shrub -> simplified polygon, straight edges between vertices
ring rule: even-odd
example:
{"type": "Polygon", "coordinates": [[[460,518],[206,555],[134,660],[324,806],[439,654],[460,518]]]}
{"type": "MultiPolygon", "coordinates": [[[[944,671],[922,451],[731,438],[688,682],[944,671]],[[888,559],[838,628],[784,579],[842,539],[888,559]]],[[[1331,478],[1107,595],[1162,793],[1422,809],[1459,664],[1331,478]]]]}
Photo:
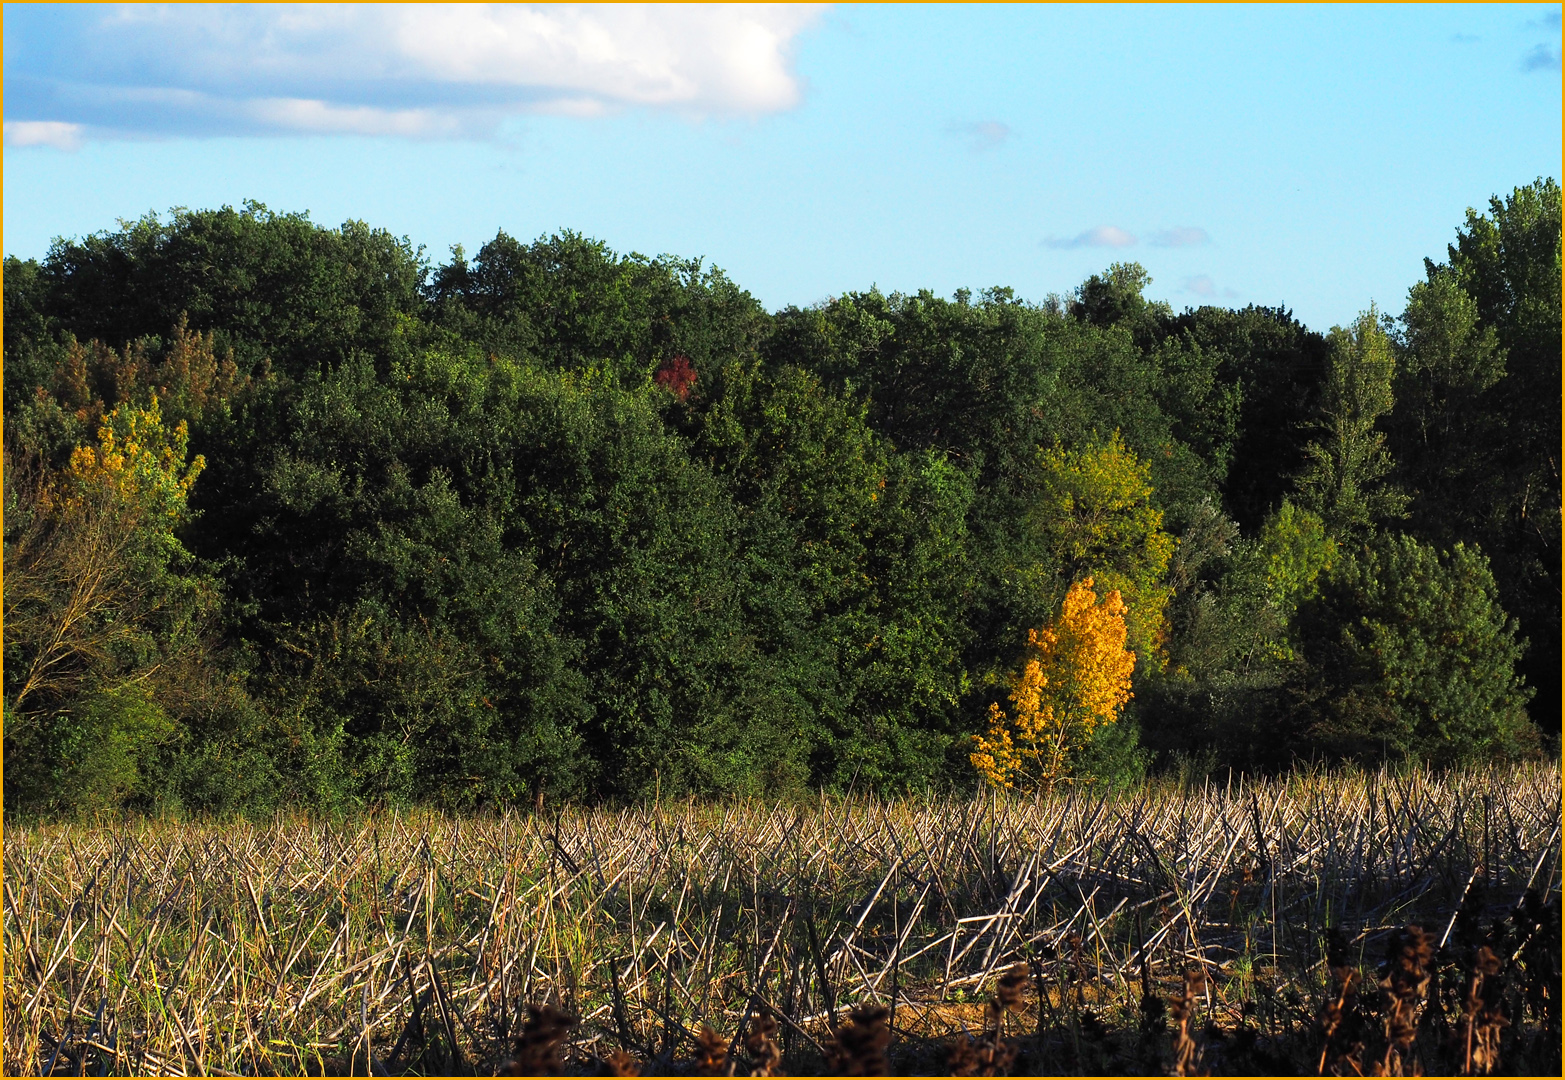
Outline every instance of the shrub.
{"type": "Polygon", "coordinates": [[[175,733],[179,705],[201,695],[188,677],[208,651],[206,634],[217,600],[213,583],[200,573],[175,533],[189,519],[188,494],[204,462],[199,455],[187,463],[187,425],[166,426],[155,395],[146,406],[122,404],[103,416],[96,441],[75,448],[63,471],[6,453],[8,496],[4,562],[5,682],[5,751],[14,769],[5,786],[6,807],[104,808],[142,789],[143,767],[157,745],[175,733]]]}
{"type": "Polygon", "coordinates": [[[7,784],[12,804],[30,809],[69,813],[117,810],[126,800],[148,793],[149,768],[160,746],[175,737],[179,728],[144,686],[130,685],[86,696],[38,727],[24,728],[7,749],[15,764],[7,784]]]}

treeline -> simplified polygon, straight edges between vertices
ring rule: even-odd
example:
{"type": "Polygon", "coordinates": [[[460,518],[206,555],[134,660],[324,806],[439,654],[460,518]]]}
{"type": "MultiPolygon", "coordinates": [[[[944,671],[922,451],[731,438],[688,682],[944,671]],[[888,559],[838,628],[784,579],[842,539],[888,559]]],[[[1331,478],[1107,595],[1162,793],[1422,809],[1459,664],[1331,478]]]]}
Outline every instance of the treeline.
{"type": "Polygon", "coordinates": [[[1145,299],[1142,269],[1117,264],[1068,295],[1032,304],[1001,288],[943,298],[867,292],[770,314],[726,276],[695,261],[622,255],[570,232],[525,245],[502,233],[475,255],[434,266],[405,241],[355,221],[333,230],[256,205],[155,216],[53,247],[43,261],[5,259],[5,808],[30,813],[129,807],[229,811],[430,801],[455,807],[542,800],[975,784],[969,755],[1028,640],[1086,577],[1124,597],[1136,694],[1125,715],[1069,751],[1074,775],[1120,783],[1173,756],[1262,771],[1306,758],[1485,760],[1554,751],[1560,711],[1560,187],[1542,179],[1469,216],[1395,318],[1372,309],[1323,335],[1274,308],[1174,310],[1145,299]]]}

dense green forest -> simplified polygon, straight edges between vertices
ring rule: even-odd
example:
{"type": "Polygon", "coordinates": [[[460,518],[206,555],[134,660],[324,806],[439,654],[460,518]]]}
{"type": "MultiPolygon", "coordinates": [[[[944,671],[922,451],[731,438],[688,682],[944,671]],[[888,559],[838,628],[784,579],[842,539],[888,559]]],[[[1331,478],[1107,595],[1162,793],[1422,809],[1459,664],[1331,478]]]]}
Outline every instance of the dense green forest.
{"type": "Polygon", "coordinates": [[[1399,315],[1368,309],[1323,334],[1277,308],[1175,310],[1145,298],[1146,272],[1118,263],[1066,295],[1031,303],[1003,287],[943,297],[862,292],[771,314],[725,275],[696,261],[621,255],[572,232],[526,244],[505,235],[437,265],[405,241],[356,221],[334,230],[260,206],[156,215],[4,264],[4,803],[9,812],[48,813],[128,808],[223,812],[430,802],[460,809],[518,802],[975,785],[970,747],[1028,639],[1086,576],[1122,592],[1135,666],[1131,705],[1070,756],[1076,777],[1121,784],[1168,763],[1272,771],[1300,758],[1463,762],[1558,752],[1560,701],[1561,196],[1557,181],[1541,179],[1466,215],[1442,261],[1427,260],[1399,315]]]}

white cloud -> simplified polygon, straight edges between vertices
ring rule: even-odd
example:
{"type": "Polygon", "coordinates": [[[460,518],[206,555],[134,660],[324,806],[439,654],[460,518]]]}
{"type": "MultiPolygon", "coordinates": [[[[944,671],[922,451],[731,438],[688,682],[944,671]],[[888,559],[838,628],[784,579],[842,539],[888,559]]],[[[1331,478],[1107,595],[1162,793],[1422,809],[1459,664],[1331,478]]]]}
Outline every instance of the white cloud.
{"type": "Polygon", "coordinates": [[[344,107],[317,100],[299,99],[267,99],[250,102],[246,111],[253,119],[270,128],[313,134],[347,134],[425,137],[460,134],[460,124],[453,118],[430,109],[387,110],[364,106],[344,107]]]}
{"type": "Polygon", "coordinates": [[[544,88],[625,103],[665,106],[672,105],[740,112],[768,112],[791,108],[799,101],[799,86],[788,65],[791,40],[817,18],[813,7],[668,7],[656,6],[531,8],[495,5],[433,6],[394,7],[387,12],[393,55],[425,77],[444,82],[544,88]]]}
{"type": "Polygon", "coordinates": [[[803,97],[792,59],[799,35],[817,22],[825,5],[616,6],[470,5],[128,5],[109,9],[36,9],[26,20],[7,19],[7,28],[21,43],[46,41],[49,48],[17,49],[7,63],[7,115],[22,123],[74,126],[78,134],[261,134],[271,132],[354,133],[430,137],[491,134],[506,116],[524,112],[588,115],[626,106],[671,109],[691,115],[758,115],[792,109],[803,97]]]}
{"type": "Polygon", "coordinates": [[[3,126],[4,145],[19,147],[46,146],[61,150],[74,151],[80,147],[82,139],[82,127],[78,124],[55,121],[4,121],[3,126]]]}
{"type": "Polygon", "coordinates": [[[1137,242],[1137,237],[1114,225],[1102,225],[1069,238],[1050,237],[1043,242],[1044,246],[1057,249],[1065,249],[1087,247],[1104,247],[1121,248],[1133,245],[1137,242]]]}
{"type": "Polygon", "coordinates": [[[1156,247],[1182,247],[1201,246],[1210,242],[1210,235],[1200,227],[1182,226],[1154,232],[1150,242],[1156,247]]]}

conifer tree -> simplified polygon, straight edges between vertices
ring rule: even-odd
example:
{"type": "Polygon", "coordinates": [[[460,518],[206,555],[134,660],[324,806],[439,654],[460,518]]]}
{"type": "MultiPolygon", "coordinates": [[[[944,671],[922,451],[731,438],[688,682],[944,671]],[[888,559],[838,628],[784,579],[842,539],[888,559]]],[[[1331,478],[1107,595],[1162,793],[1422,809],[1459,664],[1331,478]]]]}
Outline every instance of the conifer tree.
{"type": "Polygon", "coordinates": [[[1381,522],[1405,517],[1407,498],[1388,479],[1394,465],[1377,422],[1392,410],[1396,363],[1391,341],[1379,324],[1379,315],[1373,305],[1348,328],[1333,328],[1316,437],[1306,448],[1307,464],[1297,479],[1298,498],[1303,507],[1319,515],[1337,538],[1350,541],[1365,540],[1381,522]]]}

